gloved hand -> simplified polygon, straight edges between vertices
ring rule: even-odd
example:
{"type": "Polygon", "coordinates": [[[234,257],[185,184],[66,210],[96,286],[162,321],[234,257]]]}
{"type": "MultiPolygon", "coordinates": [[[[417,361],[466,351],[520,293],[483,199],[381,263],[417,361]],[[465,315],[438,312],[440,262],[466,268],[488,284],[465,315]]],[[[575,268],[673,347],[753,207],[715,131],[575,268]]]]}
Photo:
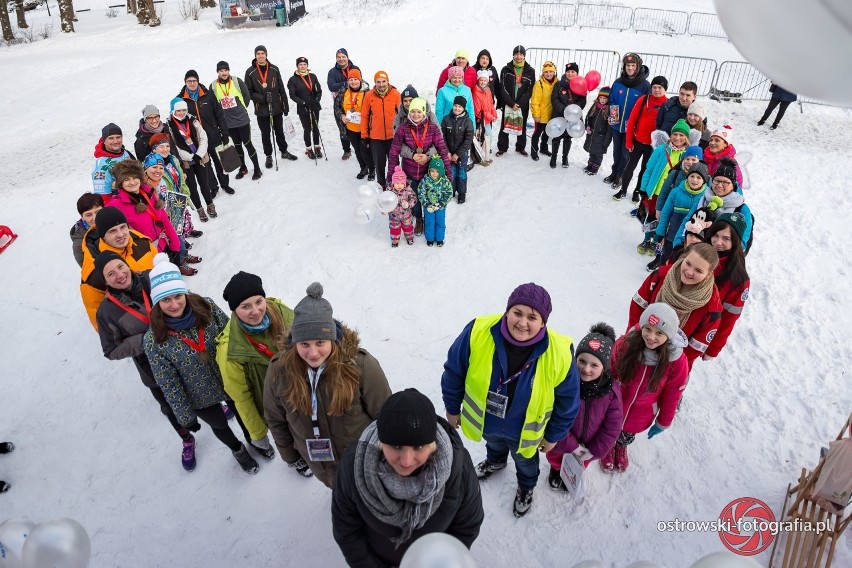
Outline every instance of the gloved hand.
{"type": "Polygon", "coordinates": [[[298,474],[306,478],[309,478],[313,476],[313,473],[310,469],[308,465],[303,458],[299,458],[296,462],[288,463],[288,467],[295,469],[298,474]]]}
{"type": "Polygon", "coordinates": [[[362,141],[363,147],[369,150],[370,148],[370,140],[368,139],[362,139],[362,141]]]}
{"type": "Polygon", "coordinates": [[[209,154],[205,154],[201,159],[201,164],[206,166],[209,162],[210,161],[210,157],[209,154]]]}
{"type": "Polygon", "coordinates": [[[222,141],[222,145],[228,145],[229,141],[229,137],[227,133],[222,133],[221,137],[222,141]]]}
{"type": "Polygon", "coordinates": [[[192,158],[192,162],[199,163],[201,163],[202,157],[197,154],[193,154],[192,158]]]}
{"type": "Polygon", "coordinates": [[[664,432],[666,430],[655,423],[649,430],[648,433],[648,439],[650,439],[659,434],[664,432]]]}
{"type": "Polygon", "coordinates": [[[265,95],[266,102],[270,104],[272,103],[272,94],[271,92],[267,92],[265,95]]]}
{"type": "Polygon", "coordinates": [[[573,454],[580,462],[584,462],[589,460],[594,457],[592,453],[583,445],[579,445],[577,449],[574,450],[573,454]]]}
{"type": "Polygon", "coordinates": [[[196,432],[200,431],[201,427],[200,423],[196,420],[192,424],[186,427],[186,429],[192,432],[196,432]]]}

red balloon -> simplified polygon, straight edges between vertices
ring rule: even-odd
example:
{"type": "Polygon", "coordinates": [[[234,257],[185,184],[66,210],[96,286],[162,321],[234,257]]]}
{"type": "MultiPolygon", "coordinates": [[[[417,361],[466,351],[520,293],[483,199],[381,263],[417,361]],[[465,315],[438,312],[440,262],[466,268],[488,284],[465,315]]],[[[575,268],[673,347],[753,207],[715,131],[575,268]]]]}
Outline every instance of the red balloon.
{"type": "Polygon", "coordinates": [[[588,90],[591,91],[598,87],[601,81],[601,77],[600,73],[596,70],[592,70],[587,73],[585,77],[587,85],[588,90]]]}
{"type": "Polygon", "coordinates": [[[587,84],[586,79],[582,76],[579,75],[572,78],[569,83],[570,89],[573,93],[579,96],[586,96],[589,90],[587,84]]]}

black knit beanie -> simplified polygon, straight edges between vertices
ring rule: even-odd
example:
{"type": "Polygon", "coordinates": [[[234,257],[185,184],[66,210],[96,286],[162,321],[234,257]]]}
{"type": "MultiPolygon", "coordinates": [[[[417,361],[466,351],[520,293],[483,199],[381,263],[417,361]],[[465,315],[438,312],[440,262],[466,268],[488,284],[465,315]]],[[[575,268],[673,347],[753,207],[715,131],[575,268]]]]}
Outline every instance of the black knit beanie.
{"type": "Polygon", "coordinates": [[[434,406],[427,397],[415,389],[410,388],[392,395],[385,401],[377,419],[377,429],[379,441],[390,446],[423,446],[436,441],[437,419],[434,406]]]}
{"type": "Polygon", "coordinates": [[[121,224],[127,223],[126,217],[122,211],[115,207],[104,207],[98,211],[95,218],[95,224],[98,230],[98,234],[102,237],[112,228],[121,224]]]}
{"type": "Polygon", "coordinates": [[[247,299],[254,296],[259,296],[267,297],[262,285],[262,281],[260,277],[243,271],[240,271],[232,277],[226,286],[223,292],[223,297],[230,307],[231,311],[235,311],[239,305],[247,299]]]}

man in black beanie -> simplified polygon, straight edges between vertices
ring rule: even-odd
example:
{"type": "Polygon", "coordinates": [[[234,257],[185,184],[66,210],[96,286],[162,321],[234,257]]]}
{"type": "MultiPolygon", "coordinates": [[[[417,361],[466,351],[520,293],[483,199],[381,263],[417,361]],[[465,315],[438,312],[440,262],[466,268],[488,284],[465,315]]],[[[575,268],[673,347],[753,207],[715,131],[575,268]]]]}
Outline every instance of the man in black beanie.
{"type": "Polygon", "coordinates": [[[96,146],[94,152],[95,164],[91,174],[93,185],[93,192],[102,196],[104,205],[107,205],[113,194],[113,178],[111,172],[114,165],[126,159],[135,159],[133,155],[124,148],[123,141],[123,134],[121,128],[114,123],[109,123],[102,128],[101,137],[96,146]]]}

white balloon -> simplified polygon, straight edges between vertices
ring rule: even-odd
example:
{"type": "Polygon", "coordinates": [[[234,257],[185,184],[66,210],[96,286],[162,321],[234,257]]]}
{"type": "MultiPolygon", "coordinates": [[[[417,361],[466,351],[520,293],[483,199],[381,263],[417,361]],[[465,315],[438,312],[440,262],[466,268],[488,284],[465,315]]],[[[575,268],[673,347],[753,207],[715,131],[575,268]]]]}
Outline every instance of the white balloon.
{"type": "Polygon", "coordinates": [[[556,138],[562,135],[565,131],[567,126],[567,122],[565,118],[561,117],[554,117],[546,124],[545,131],[549,138],[556,138]]]}
{"type": "Polygon", "coordinates": [[[727,552],[718,552],[706,556],[698,560],[691,568],[756,568],[761,565],[751,558],[742,556],[727,552]]]}
{"type": "Polygon", "coordinates": [[[368,204],[375,203],[376,200],[381,191],[376,185],[363,184],[359,186],[357,191],[358,193],[359,202],[364,204],[368,204]]]}
{"type": "Polygon", "coordinates": [[[67,518],[61,518],[41,523],[34,528],[24,543],[22,556],[24,568],[88,568],[91,554],[91,543],[87,532],[77,521],[67,518]]]}
{"type": "Polygon", "coordinates": [[[582,109],[579,105],[571,104],[566,107],[563,114],[564,118],[569,121],[572,119],[580,120],[582,116],[582,109]]]}
{"type": "Polygon", "coordinates": [[[10,519],[0,524],[0,568],[19,568],[23,566],[22,561],[22,550],[25,542],[29,534],[35,527],[37,523],[24,519],[10,519]]]}
{"type": "Polygon", "coordinates": [[[787,90],[842,105],[852,104],[852,73],[838,71],[847,68],[849,56],[852,51],[852,2],[845,0],[802,1],[798,0],[715,0],[716,11],[730,39],[746,59],[772,80],[787,90]]]}
{"type": "Polygon", "coordinates": [[[581,122],[574,122],[569,124],[566,130],[571,138],[578,138],[583,136],[586,132],[584,124],[581,122]]]}
{"type": "Polygon", "coordinates": [[[398,207],[399,201],[399,197],[395,192],[386,190],[378,196],[377,203],[378,210],[383,213],[389,213],[398,207]]]}
{"type": "Polygon", "coordinates": [[[370,223],[377,215],[377,211],[375,203],[367,205],[362,203],[356,209],[354,213],[354,219],[357,224],[365,225],[370,223]]]}
{"type": "Polygon", "coordinates": [[[407,550],[398,568],[476,568],[476,563],[472,554],[462,542],[450,535],[443,533],[430,533],[417,539],[407,550]]]}
{"type": "Polygon", "coordinates": [[[637,561],[626,567],[629,568],[666,568],[658,564],[646,561],[637,561]]]}
{"type": "Polygon", "coordinates": [[[601,562],[594,560],[587,560],[575,565],[573,568],[605,568],[601,562]]]}

